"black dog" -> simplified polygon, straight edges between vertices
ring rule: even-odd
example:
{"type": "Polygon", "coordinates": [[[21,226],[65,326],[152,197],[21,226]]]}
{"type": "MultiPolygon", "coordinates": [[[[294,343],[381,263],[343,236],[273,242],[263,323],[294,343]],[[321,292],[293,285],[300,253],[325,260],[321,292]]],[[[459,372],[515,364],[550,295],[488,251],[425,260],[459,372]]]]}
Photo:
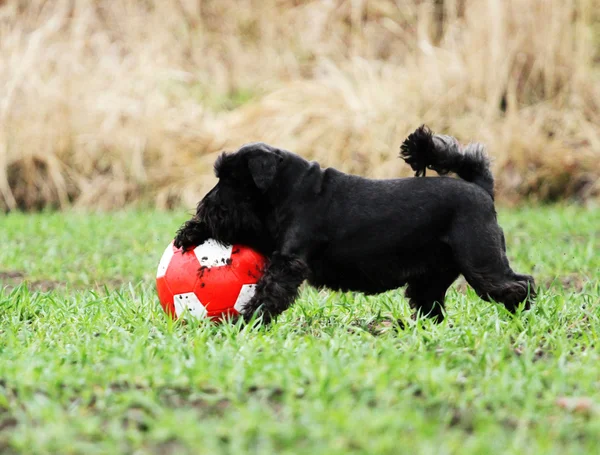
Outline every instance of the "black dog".
{"type": "Polygon", "coordinates": [[[346,174],[331,168],[323,169],[315,162],[309,162],[295,154],[260,143],[245,145],[236,152],[222,154],[214,164],[219,183],[199,202],[196,215],[179,228],[174,245],[187,249],[212,238],[225,243],[243,243],[267,256],[269,263],[252,299],[243,310],[247,319],[257,312],[267,321],[284,311],[294,302],[300,285],[306,279],[314,286],[373,294],[408,285],[406,293],[412,307],[423,314],[442,320],[445,292],[461,273],[482,299],[500,302],[513,313],[524,300],[526,309],[535,295],[533,277],[515,273],[510,267],[506,256],[504,234],[497,221],[494,203],[494,184],[488,160],[480,144],[471,144],[462,151],[455,138],[432,134],[424,125],[410,135],[401,146],[401,156],[420,177],[429,168],[440,174],[456,173],[461,179],[443,177],[373,180],[346,174]]]}

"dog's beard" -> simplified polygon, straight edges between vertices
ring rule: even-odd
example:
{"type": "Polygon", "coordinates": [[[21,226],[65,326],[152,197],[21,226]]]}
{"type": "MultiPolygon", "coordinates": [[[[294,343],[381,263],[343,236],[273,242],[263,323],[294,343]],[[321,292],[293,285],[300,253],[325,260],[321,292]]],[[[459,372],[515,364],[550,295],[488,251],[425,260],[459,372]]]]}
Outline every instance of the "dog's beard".
{"type": "Polygon", "coordinates": [[[269,250],[267,237],[263,223],[257,214],[248,205],[243,203],[230,206],[202,203],[198,209],[197,214],[198,220],[206,226],[212,238],[222,243],[229,244],[237,243],[246,245],[265,253],[269,250]]]}

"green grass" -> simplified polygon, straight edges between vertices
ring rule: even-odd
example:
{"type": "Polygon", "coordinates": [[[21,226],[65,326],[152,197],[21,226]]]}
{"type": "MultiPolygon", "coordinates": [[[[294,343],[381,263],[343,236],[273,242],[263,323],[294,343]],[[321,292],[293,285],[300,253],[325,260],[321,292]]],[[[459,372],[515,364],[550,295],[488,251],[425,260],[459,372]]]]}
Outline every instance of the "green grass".
{"type": "Polygon", "coordinates": [[[498,306],[480,301],[471,289],[457,284],[449,293],[447,321],[439,326],[419,319],[403,330],[384,321],[410,316],[401,290],[375,297],[304,290],[300,301],[272,327],[249,330],[236,325],[216,326],[203,320],[183,325],[165,318],[154,294],[154,273],[161,253],[186,213],[130,212],[111,214],[71,214],[11,215],[0,218],[0,278],[4,289],[0,293],[0,453],[132,453],[383,454],[596,453],[600,442],[600,362],[598,347],[600,328],[600,212],[573,207],[547,207],[500,211],[511,260],[516,271],[535,274],[542,289],[534,310],[512,317],[498,306]],[[578,409],[564,408],[556,403],[560,397],[589,398],[578,409]]]}

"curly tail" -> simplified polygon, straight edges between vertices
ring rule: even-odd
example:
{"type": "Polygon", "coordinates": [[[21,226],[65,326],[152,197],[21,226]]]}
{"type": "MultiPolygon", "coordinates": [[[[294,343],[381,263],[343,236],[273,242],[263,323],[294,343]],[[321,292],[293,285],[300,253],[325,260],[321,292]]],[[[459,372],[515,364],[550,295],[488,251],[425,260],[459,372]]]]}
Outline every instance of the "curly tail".
{"type": "Polygon", "coordinates": [[[461,150],[461,146],[455,138],[450,136],[433,134],[427,126],[423,125],[410,134],[400,147],[400,156],[415,172],[417,176],[425,176],[426,169],[431,169],[442,175],[452,172],[457,174],[462,179],[480,186],[494,199],[494,180],[490,168],[490,164],[483,145],[479,143],[471,143],[461,150]]]}

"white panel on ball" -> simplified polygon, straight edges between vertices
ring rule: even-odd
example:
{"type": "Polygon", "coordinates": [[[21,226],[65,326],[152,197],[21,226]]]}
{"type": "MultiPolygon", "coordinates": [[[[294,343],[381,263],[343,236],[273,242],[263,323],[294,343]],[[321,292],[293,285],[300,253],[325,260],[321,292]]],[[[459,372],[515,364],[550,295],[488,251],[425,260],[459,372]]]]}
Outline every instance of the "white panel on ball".
{"type": "Polygon", "coordinates": [[[232,245],[224,245],[212,239],[210,239],[205,242],[194,249],[194,253],[199,261],[200,265],[206,267],[223,266],[227,264],[231,257],[232,249],[232,245]]]}
{"type": "Polygon", "coordinates": [[[187,310],[190,315],[197,318],[205,318],[207,314],[207,310],[206,309],[199,300],[195,293],[191,292],[190,293],[186,293],[174,295],[174,301],[175,311],[178,318],[187,310]]]}
{"type": "Polygon", "coordinates": [[[234,308],[238,313],[242,313],[245,306],[251,299],[255,293],[256,284],[244,284],[241,289],[235,304],[234,308]]]}
{"type": "Polygon", "coordinates": [[[158,266],[157,273],[157,278],[161,278],[165,275],[170,262],[174,254],[173,245],[169,244],[165,250],[162,256],[158,266]]]}

